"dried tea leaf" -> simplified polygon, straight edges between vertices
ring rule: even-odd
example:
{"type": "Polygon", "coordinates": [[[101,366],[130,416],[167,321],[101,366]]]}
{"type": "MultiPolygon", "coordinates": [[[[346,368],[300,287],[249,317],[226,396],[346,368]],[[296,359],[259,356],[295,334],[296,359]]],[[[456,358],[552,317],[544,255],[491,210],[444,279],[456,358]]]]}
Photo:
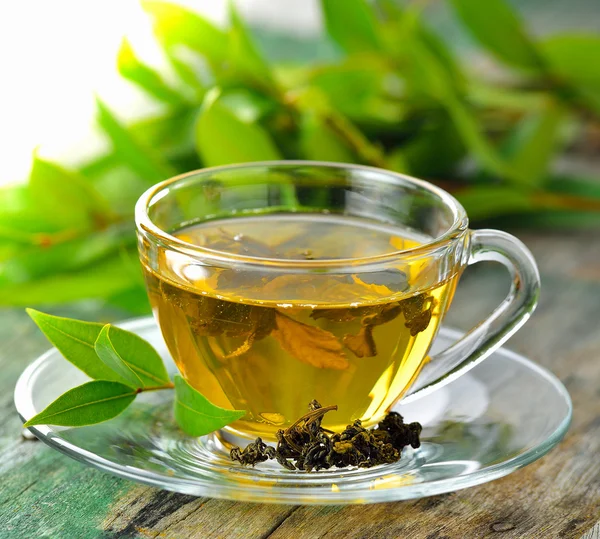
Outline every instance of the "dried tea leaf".
{"type": "Polygon", "coordinates": [[[367,468],[382,464],[396,463],[401,458],[403,448],[409,445],[417,449],[420,445],[420,435],[422,428],[419,423],[405,424],[401,415],[391,411],[379,424],[376,430],[366,430],[358,419],[339,433],[332,433],[321,427],[321,422],[325,414],[338,408],[334,405],[323,407],[314,399],[309,405],[309,412],[300,418],[285,430],[279,429],[276,434],[278,442],[276,448],[269,447],[259,438],[242,450],[236,447],[232,448],[231,459],[239,462],[243,465],[254,465],[269,459],[276,459],[285,469],[306,471],[353,466],[367,468]]]}
{"type": "Polygon", "coordinates": [[[401,301],[396,303],[393,303],[379,306],[379,310],[377,312],[364,317],[362,321],[363,326],[369,325],[374,326],[381,325],[393,320],[403,312],[401,301]]]}
{"type": "Polygon", "coordinates": [[[376,344],[373,337],[373,331],[374,327],[372,325],[362,326],[360,331],[356,335],[346,334],[343,339],[343,344],[359,358],[368,357],[374,357],[377,353],[376,344]]]}
{"type": "Polygon", "coordinates": [[[175,305],[185,313],[192,331],[199,336],[223,336],[232,337],[261,339],[269,335],[275,325],[275,318],[274,309],[228,301],[189,292],[161,281],[161,291],[166,300],[175,305]]]}
{"type": "Polygon", "coordinates": [[[361,282],[367,285],[381,287],[385,287],[393,292],[405,291],[408,287],[408,281],[406,273],[397,269],[392,268],[383,271],[360,274],[360,278],[357,277],[361,282]]]}
{"type": "Polygon", "coordinates": [[[428,326],[431,320],[435,303],[434,297],[425,294],[418,295],[399,302],[405,317],[405,325],[410,331],[411,336],[415,336],[420,332],[424,331],[428,326]]]}
{"type": "Polygon", "coordinates": [[[324,368],[340,370],[348,368],[349,363],[343,352],[343,346],[333,334],[323,329],[305,324],[292,319],[279,312],[275,313],[276,327],[271,333],[279,342],[283,349],[300,361],[318,368],[324,368]]]}

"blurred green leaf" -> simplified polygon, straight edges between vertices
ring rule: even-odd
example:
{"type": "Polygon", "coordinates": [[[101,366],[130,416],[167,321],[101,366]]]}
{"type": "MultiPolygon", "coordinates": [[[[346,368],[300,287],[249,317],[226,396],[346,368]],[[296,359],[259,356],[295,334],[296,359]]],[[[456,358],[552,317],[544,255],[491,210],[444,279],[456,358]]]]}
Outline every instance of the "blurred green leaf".
{"type": "Polygon", "coordinates": [[[499,59],[512,65],[538,71],[543,67],[535,44],[529,36],[513,9],[505,0],[450,0],[460,18],[471,33],[478,41],[499,59]]]}
{"type": "Polygon", "coordinates": [[[242,410],[229,410],[214,405],[180,376],[175,376],[174,380],[176,396],[174,406],[175,419],[184,432],[191,436],[202,436],[215,431],[244,416],[246,412],[242,410]]]}
{"type": "Polygon", "coordinates": [[[549,38],[541,43],[541,48],[553,74],[573,86],[586,101],[600,114],[600,36],[596,34],[563,34],[549,38]]]}
{"type": "Polygon", "coordinates": [[[94,380],[72,389],[62,395],[49,405],[41,412],[26,422],[25,427],[42,424],[69,426],[74,427],[95,424],[114,418],[125,410],[133,401],[137,394],[135,390],[128,386],[118,382],[102,380],[94,380]]]}
{"type": "Polygon", "coordinates": [[[591,87],[600,90],[600,62],[598,61],[600,52],[600,35],[594,34],[583,34],[563,34],[557,35],[543,41],[540,45],[547,62],[555,73],[578,86],[591,87]]]}
{"type": "Polygon", "coordinates": [[[112,218],[110,209],[106,202],[93,187],[88,180],[76,172],[70,171],[34,155],[32,168],[29,179],[29,187],[31,199],[37,210],[56,226],[62,229],[68,229],[85,230],[105,225],[112,218]]]}
{"type": "Polygon", "coordinates": [[[0,263],[0,285],[30,282],[47,276],[65,271],[77,270],[104,258],[126,245],[135,245],[135,235],[130,224],[122,225],[116,225],[92,235],[88,235],[68,241],[48,245],[41,249],[37,247],[22,248],[16,255],[0,263]]]}
{"type": "Polygon", "coordinates": [[[173,106],[181,105],[185,101],[181,95],[167,84],[161,76],[153,69],[139,60],[135,54],[128,40],[124,38],[121,44],[117,59],[118,70],[121,75],[135,84],[143,90],[158,100],[173,106]]]}
{"type": "Polygon", "coordinates": [[[281,155],[268,132],[257,123],[247,123],[238,117],[227,107],[223,104],[219,90],[215,88],[207,95],[200,112],[196,129],[196,146],[204,164],[208,166],[266,160],[275,160],[280,159],[281,155]]]}
{"type": "Polygon", "coordinates": [[[113,144],[113,153],[117,155],[143,179],[150,185],[175,175],[176,171],[155,152],[150,148],[145,147],[141,141],[137,140],[132,134],[113,114],[110,110],[101,100],[97,99],[98,122],[113,144]]]}
{"type": "Polygon", "coordinates": [[[370,6],[365,0],[321,0],[321,6],[327,32],[330,37],[348,53],[360,53],[368,51],[377,51],[381,49],[380,39],[378,33],[377,22],[370,6]]]}
{"type": "Polygon", "coordinates": [[[550,176],[545,183],[545,187],[550,191],[556,193],[563,193],[590,199],[600,199],[600,179],[562,175],[557,176],[550,176]]]}
{"type": "Polygon", "coordinates": [[[345,143],[339,139],[337,133],[333,132],[329,126],[315,113],[306,113],[303,118],[300,127],[300,143],[302,155],[307,159],[312,160],[320,160],[338,162],[352,162],[354,158],[353,154],[345,143]]]}
{"type": "Polygon", "coordinates": [[[383,65],[379,58],[364,55],[354,57],[346,63],[320,67],[314,70],[309,79],[310,84],[323,92],[339,112],[358,122],[374,122],[396,124],[402,120],[406,111],[406,106],[399,97],[390,95],[390,81],[395,78],[387,66],[383,65]]]}
{"type": "Polygon", "coordinates": [[[442,110],[438,112],[430,111],[427,120],[420,129],[416,132],[414,137],[403,146],[403,154],[410,173],[420,177],[430,178],[435,177],[444,177],[453,174],[461,161],[466,155],[466,147],[455,125],[446,111],[442,110]]]}
{"type": "Polygon", "coordinates": [[[7,306],[19,306],[62,304],[84,299],[106,299],[132,287],[134,281],[131,275],[125,270],[123,261],[120,256],[115,256],[76,271],[58,274],[40,279],[32,282],[4,285],[0,287],[0,304],[7,306]]]}
{"type": "Polygon", "coordinates": [[[265,87],[269,90],[275,88],[275,83],[269,66],[255,44],[248,29],[236,9],[234,4],[231,0],[229,3],[229,11],[231,26],[228,36],[229,38],[229,53],[228,62],[232,71],[234,76],[238,74],[242,80],[248,79],[261,87],[265,87]]]}
{"type": "Polygon", "coordinates": [[[517,184],[523,181],[520,171],[513,169],[507,161],[503,159],[497,150],[486,137],[471,109],[463,100],[448,72],[431,52],[416,40],[409,48],[413,61],[411,73],[417,81],[419,78],[423,88],[426,91],[444,107],[455,126],[458,134],[479,164],[493,174],[517,184]]]}
{"type": "Polygon", "coordinates": [[[124,379],[133,384],[132,387],[150,387],[168,384],[170,380],[162,359],[153,347],[145,340],[135,334],[112,325],[108,324],[103,327],[96,340],[94,347],[97,355],[103,363],[116,372],[124,379]]]}
{"type": "Polygon", "coordinates": [[[198,107],[182,107],[165,114],[144,118],[133,122],[128,128],[133,137],[147,148],[152,148],[164,157],[169,159],[195,151],[194,144],[194,128],[198,113],[198,107]]]}
{"type": "Polygon", "coordinates": [[[146,315],[151,314],[151,309],[146,290],[143,286],[137,285],[120,292],[106,299],[109,304],[128,312],[137,315],[146,315]]]}
{"type": "Polygon", "coordinates": [[[144,9],[152,18],[154,22],[154,30],[157,37],[166,47],[181,45],[186,46],[207,58],[210,62],[217,63],[223,62],[226,58],[228,47],[228,39],[226,33],[198,14],[179,5],[163,1],[149,0],[142,0],[142,5],[144,9]]]}
{"type": "Polygon", "coordinates": [[[109,380],[120,380],[119,375],[99,360],[94,349],[94,345],[103,327],[103,324],[76,320],[52,315],[29,308],[26,311],[46,337],[68,361],[91,378],[109,380]]]}
{"type": "Polygon", "coordinates": [[[535,210],[535,205],[529,193],[521,191],[509,186],[497,186],[479,185],[455,192],[454,195],[464,207],[468,215],[471,220],[477,220],[494,217],[505,214],[524,212],[530,212],[535,210]]]}
{"type": "Polygon", "coordinates": [[[535,111],[525,116],[517,126],[510,136],[504,149],[504,154],[525,184],[533,186],[540,186],[548,172],[550,162],[554,154],[558,143],[559,129],[564,118],[564,111],[557,103],[548,100],[546,107],[540,111],[535,111]]]}
{"type": "Polygon", "coordinates": [[[32,199],[30,190],[28,185],[13,185],[0,188],[0,237],[10,238],[16,241],[23,241],[30,244],[32,238],[32,234],[45,232],[49,233],[58,231],[60,227],[53,221],[52,217],[42,213],[32,199]]]}

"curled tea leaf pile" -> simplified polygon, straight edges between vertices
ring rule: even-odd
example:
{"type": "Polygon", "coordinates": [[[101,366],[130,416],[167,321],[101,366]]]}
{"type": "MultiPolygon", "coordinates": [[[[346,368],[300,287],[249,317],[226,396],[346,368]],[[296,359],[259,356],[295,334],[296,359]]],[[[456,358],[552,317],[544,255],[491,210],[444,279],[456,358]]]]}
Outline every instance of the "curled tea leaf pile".
{"type": "Polygon", "coordinates": [[[321,426],[323,416],[329,411],[337,410],[337,405],[323,407],[314,399],[309,406],[309,412],[285,430],[281,429],[277,433],[277,447],[271,447],[258,438],[243,449],[234,446],[230,453],[231,459],[245,465],[253,465],[268,460],[276,460],[288,470],[316,471],[333,467],[341,468],[353,466],[367,468],[382,464],[390,464],[400,460],[403,448],[407,446],[418,448],[420,443],[421,424],[414,422],[407,425],[400,414],[391,411],[380,423],[377,428],[370,430],[363,428],[360,419],[348,426],[340,433],[332,433],[321,426]]]}

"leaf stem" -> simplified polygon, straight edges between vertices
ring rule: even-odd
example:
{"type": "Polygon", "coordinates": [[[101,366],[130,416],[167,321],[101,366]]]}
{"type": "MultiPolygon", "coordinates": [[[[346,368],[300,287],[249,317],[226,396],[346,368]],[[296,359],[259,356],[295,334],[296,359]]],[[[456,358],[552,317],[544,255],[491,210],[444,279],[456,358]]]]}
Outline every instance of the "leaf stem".
{"type": "Polygon", "coordinates": [[[168,383],[163,385],[155,386],[143,387],[137,388],[137,392],[138,394],[144,392],[161,390],[168,389],[174,389],[174,383],[170,382],[168,383]]]}

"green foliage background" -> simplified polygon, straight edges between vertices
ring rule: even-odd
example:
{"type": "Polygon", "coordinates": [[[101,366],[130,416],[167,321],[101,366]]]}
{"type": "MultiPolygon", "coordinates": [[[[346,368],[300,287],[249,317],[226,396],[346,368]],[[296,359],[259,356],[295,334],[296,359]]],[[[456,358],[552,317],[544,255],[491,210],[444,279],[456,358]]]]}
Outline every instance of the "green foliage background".
{"type": "Polygon", "coordinates": [[[97,102],[97,121],[111,143],[111,150],[78,170],[70,170],[35,155],[28,184],[0,190],[0,305],[62,304],[81,299],[99,299],[137,313],[149,310],[136,255],[132,217],[135,200],[147,187],[170,176],[193,169],[236,162],[290,158],[356,162],[408,173],[432,181],[455,193],[475,223],[500,218],[514,224],[536,226],[580,226],[600,223],[600,184],[585,178],[557,176],[551,166],[555,157],[574,148],[586,135],[597,133],[600,120],[600,34],[569,33],[538,39],[532,36],[506,0],[447,0],[467,32],[502,70],[502,78],[491,82],[455,57],[445,40],[426,26],[420,1],[402,7],[393,0],[320,0],[326,28],[334,52],[329,60],[301,63],[271,62],[232,4],[227,28],[217,27],[198,14],[164,1],[146,0],[142,3],[153,22],[156,36],[179,79],[171,85],[151,67],[141,62],[128,42],[124,41],[118,56],[119,73],[165,106],[162,114],[125,126],[99,98],[97,102]]]}

